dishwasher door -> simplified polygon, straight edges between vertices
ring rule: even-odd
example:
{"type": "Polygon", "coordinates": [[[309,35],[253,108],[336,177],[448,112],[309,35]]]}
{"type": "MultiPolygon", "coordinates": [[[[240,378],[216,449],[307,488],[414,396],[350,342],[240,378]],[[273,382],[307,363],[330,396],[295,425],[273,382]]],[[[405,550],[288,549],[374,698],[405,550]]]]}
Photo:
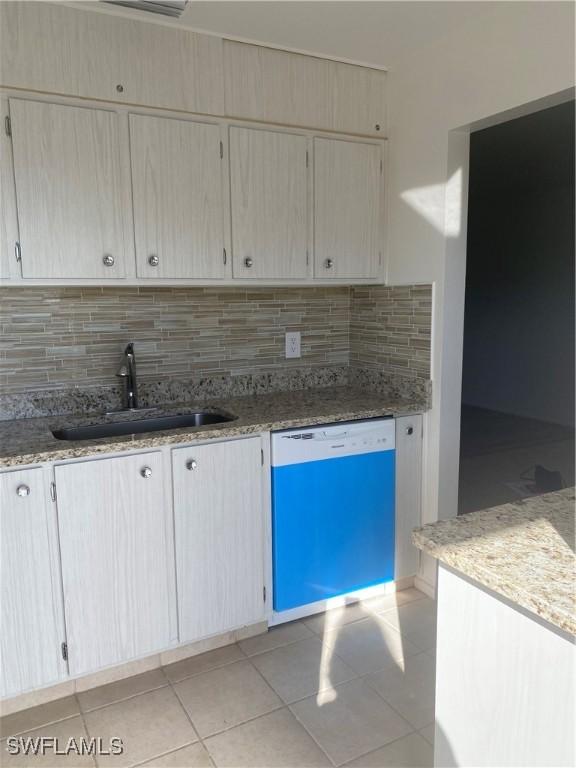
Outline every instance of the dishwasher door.
{"type": "Polygon", "coordinates": [[[274,610],[279,612],[322,601],[392,580],[394,576],[395,526],[395,428],[393,419],[376,419],[280,432],[272,435],[273,556],[274,610]]]}

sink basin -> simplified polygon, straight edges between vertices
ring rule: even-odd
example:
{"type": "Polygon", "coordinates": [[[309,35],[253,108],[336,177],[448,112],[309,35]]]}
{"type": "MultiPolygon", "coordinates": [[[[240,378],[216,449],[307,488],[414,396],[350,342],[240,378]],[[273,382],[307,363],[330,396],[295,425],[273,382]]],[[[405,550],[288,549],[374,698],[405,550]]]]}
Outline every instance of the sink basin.
{"type": "Polygon", "coordinates": [[[78,426],[65,427],[51,431],[53,436],[60,440],[82,440],[127,435],[140,433],[174,429],[184,427],[198,427],[232,421],[238,417],[219,411],[196,411],[182,414],[144,418],[140,419],[136,418],[103,423],[78,426]]]}

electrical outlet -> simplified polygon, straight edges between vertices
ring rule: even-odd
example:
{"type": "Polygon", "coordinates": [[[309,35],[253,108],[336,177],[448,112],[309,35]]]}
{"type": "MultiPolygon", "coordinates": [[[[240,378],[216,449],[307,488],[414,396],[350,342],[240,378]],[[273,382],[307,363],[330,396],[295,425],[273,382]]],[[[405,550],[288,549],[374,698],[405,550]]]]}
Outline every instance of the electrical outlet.
{"type": "Polygon", "coordinates": [[[301,358],[301,332],[287,332],[285,336],[285,358],[301,358]]]}

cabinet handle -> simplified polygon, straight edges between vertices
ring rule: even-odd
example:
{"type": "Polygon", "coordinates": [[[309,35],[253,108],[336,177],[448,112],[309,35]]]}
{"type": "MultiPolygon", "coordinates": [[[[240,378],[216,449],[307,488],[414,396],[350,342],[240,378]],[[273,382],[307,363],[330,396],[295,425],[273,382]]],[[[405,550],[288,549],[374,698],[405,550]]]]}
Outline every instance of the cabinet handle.
{"type": "Polygon", "coordinates": [[[30,487],[24,484],[18,486],[16,491],[18,496],[22,497],[26,497],[30,495],[30,487]]]}
{"type": "Polygon", "coordinates": [[[326,269],[331,269],[333,266],[333,260],[329,258],[328,258],[324,261],[324,265],[326,269]]]}
{"type": "Polygon", "coordinates": [[[253,260],[251,257],[247,257],[244,259],[244,263],[247,268],[251,268],[253,265],[253,260]]]}
{"type": "Polygon", "coordinates": [[[186,468],[189,470],[195,470],[197,467],[197,462],[195,459],[191,459],[186,462],[186,468]]]}
{"type": "Polygon", "coordinates": [[[152,476],[152,472],[151,468],[146,466],[141,469],[140,473],[142,477],[147,479],[151,477],[152,476]]]}
{"type": "Polygon", "coordinates": [[[156,255],[150,255],[148,259],[148,261],[149,265],[153,267],[157,267],[159,263],[159,257],[156,255]]]}
{"type": "Polygon", "coordinates": [[[109,254],[105,254],[102,259],[103,264],[108,267],[112,267],[114,265],[115,261],[114,257],[113,256],[109,254]]]}

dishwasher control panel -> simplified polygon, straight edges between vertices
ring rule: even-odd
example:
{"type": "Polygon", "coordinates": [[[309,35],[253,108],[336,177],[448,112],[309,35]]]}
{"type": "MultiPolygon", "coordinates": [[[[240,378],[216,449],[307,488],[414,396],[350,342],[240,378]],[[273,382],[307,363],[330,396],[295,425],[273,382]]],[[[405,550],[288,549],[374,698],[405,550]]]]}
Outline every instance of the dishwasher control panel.
{"type": "Polygon", "coordinates": [[[272,466],[278,466],[309,461],[395,449],[395,420],[390,418],[330,424],[301,429],[295,429],[274,433],[272,441],[272,466]]]}

